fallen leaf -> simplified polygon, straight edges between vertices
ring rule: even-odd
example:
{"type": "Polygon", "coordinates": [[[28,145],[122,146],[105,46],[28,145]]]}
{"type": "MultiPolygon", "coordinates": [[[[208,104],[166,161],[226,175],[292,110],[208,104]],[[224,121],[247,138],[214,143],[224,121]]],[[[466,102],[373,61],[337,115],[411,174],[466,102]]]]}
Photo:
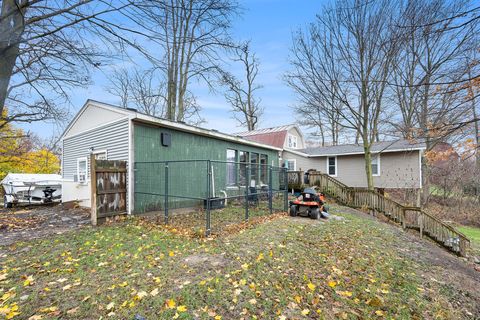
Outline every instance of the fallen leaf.
{"type": "Polygon", "coordinates": [[[157,296],[159,292],[158,288],[153,289],[150,293],[150,295],[155,296],[157,296]]]}
{"type": "Polygon", "coordinates": [[[77,307],[71,309],[67,311],[67,314],[75,314],[79,309],[78,305],[77,307]]]}
{"type": "Polygon", "coordinates": [[[115,304],[113,301],[111,302],[106,306],[106,310],[108,311],[113,309],[115,304]]]}
{"type": "Polygon", "coordinates": [[[308,285],[307,285],[310,290],[313,291],[315,290],[316,286],[312,283],[308,283],[308,285]]]}
{"type": "Polygon", "coordinates": [[[348,291],[337,291],[337,295],[338,294],[345,297],[350,297],[354,294],[352,292],[348,291]]]}
{"type": "Polygon", "coordinates": [[[177,311],[182,312],[183,312],[187,311],[187,307],[183,305],[177,307],[177,311]]]}
{"type": "Polygon", "coordinates": [[[58,310],[58,307],[54,306],[50,306],[52,307],[48,307],[40,309],[39,311],[43,313],[49,313],[54,312],[58,310]]]}
{"type": "Polygon", "coordinates": [[[167,299],[166,304],[167,308],[172,309],[174,309],[176,305],[175,301],[172,299],[167,299]]]}
{"type": "Polygon", "coordinates": [[[377,316],[385,316],[385,313],[381,310],[376,310],[375,313],[377,316]]]}
{"type": "Polygon", "coordinates": [[[24,286],[29,286],[33,284],[34,280],[33,276],[29,275],[31,276],[29,276],[24,280],[23,285],[24,286]]]}

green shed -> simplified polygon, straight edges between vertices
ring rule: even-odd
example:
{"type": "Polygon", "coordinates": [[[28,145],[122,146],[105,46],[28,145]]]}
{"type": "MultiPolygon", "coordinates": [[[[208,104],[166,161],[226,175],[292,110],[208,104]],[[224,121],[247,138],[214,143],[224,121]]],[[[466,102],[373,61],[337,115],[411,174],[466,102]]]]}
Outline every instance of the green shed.
{"type": "Polygon", "coordinates": [[[96,101],[88,100],[69,125],[62,136],[62,201],[78,201],[82,206],[91,207],[90,159],[117,160],[125,161],[127,165],[127,177],[126,206],[129,214],[140,213],[155,210],[162,210],[166,202],[169,208],[177,208],[202,205],[207,197],[225,198],[245,194],[251,187],[260,189],[266,186],[278,188],[280,184],[279,153],[281,149],[216,131],[174,122],[140,113],[133,109],[127,109],[96,101]]]}

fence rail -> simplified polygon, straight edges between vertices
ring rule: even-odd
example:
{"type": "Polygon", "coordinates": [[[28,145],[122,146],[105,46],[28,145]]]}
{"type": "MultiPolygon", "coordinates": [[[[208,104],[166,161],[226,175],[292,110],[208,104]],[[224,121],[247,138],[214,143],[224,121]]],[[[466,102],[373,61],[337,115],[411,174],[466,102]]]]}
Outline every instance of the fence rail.
{"type": "MultiPolygon", "coordinates": [[[[449,250],[461,256],[465,256],[470,241],[465,235],[458,231],[453,227],[445,223],[425,212],[420,207],[408,207],[388,198],[376,191],[359,188],[353,188],[348,186],[326,174],[315,172],[310,172],[308,179],[308,185],[314,186],[318,186],[321,191],[334,198],[339,202],[345,205],[356,208],[365,208],[375,213],[381,213],[392,221],[399,224],[405,229],[413,229],[419,231],[421,237],[427,236],[440,244],[449,250]]],[[[288,171],[289,187],[296,185],[298,181],[303,182],[303,171],[288,171]]]]}

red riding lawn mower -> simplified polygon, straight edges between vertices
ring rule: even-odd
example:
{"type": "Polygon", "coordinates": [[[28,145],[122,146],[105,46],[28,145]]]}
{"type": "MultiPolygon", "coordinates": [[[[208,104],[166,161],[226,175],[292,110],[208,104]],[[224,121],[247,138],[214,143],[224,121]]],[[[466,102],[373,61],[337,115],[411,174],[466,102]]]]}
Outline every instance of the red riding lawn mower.
{"type": "Polygon", "coordinates": [[[329,214],[327,213],[327,209],[325,205],[325,197],[323,193],[318,193],[312,188],[307,188],[294,200],[290,201],[290,216],[294,217],[299,216],[309,217],[312,219],[328,218],[329,214]]]}

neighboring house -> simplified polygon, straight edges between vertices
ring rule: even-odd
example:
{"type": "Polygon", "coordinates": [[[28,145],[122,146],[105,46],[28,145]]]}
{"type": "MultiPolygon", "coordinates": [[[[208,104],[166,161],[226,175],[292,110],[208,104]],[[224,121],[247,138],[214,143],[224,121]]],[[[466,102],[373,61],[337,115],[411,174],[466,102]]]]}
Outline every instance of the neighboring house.
{"type": "MultiPolygon", "coordinates": [[[[280,159],[284,159],[284,152],[287,150],[300,150],[305,148],[306,146],[304,137],[300,129],[294,124],[280,126],[238,133],[236,135],[244,138],[248,140],[257,142],[273,146],[282,149],[280,153],[280,159]]],[[[295,159],[291,159],[286,164],[290,170],[295,170],[295,159]]]]}
{"type": "MultiPolygon", "coordinates": [[[[253,164],[267,164],[278,166],[278,154],[282,149],[215,131],[173,122],[140,113],[133,109],[125,109],[92,100],[88,100],[69,125],[62,136],[62,175],[63,181],[62,198],[64,202],[76,200],[83,206],[90,207],[91,203],[90,170],[90,158],[127,161],[127,209],[129,213],[143,212],[157,207],[164,200],[155,195],[147,196],[146,193],[162,193],[161,187],[164,183],[163,166],[154,164],[163,161],[172,161],[170,166],[171,174],[172,195],[181,195],[199,193],[203,186],[198,184],[201,178],[205,179],[206,165],[196,165],[192,162],[174,163],[179,160],[211,160],[224,161],[215,164],[215,181],[221,182],[215,185],[216,190],[225,189],[229,192],[238,192],[243,186],[242,177],[237,177],[234,171],[238,173],[234,165],[228,165],[227,161],[243,161],[253,164]],[[169,136],[168,143],[162,139],[169,136]],[[143,193],[135,192],[143,189],[143,193]]],[[[257,170],[257,184],[261,184],[267,175],[265,170],[257,170]]]]}
{"type": "MultiPolygon", "coordinates": [[[[312,169],[327,174],[352,187],[367,187],[363,146],[358,144],[349,144],[333,146],[306,148],[302,133],[296,126],[290,125],[237,134],[248,139],[282,147],[281,160],[291,171],[306,171],[312,169]],[[289,136],[296,136],[296,147],[291,146],[289,136]]],[[[423,143],[412,143],[406,140],[398,140],[374,143],[371,149],[374,186],[378,188],[396,188],[420,189],[422,185],[421,161],[425,147],[423,143]]]]}
{"type": "MultiPolygon", "coordinates": [[[[399,188],[416,189],[422,188],[421,160],[425,145],[418,143],[411,143],[405,140],[398,140],[394,141],[389,141],[373,143],[371,148],[373,181],[376,188],[388,188],[395,189],[399,188]]],[[[311,148],[295,151],[288,151],[284,152],[285,161],[295,161],[295,170],[305,170],[314,169],[334,177],[338,180],[351,187],[366,187],[367,185],[363,145],[355,144],[347,144],[343,145],[311,148]]]]}

